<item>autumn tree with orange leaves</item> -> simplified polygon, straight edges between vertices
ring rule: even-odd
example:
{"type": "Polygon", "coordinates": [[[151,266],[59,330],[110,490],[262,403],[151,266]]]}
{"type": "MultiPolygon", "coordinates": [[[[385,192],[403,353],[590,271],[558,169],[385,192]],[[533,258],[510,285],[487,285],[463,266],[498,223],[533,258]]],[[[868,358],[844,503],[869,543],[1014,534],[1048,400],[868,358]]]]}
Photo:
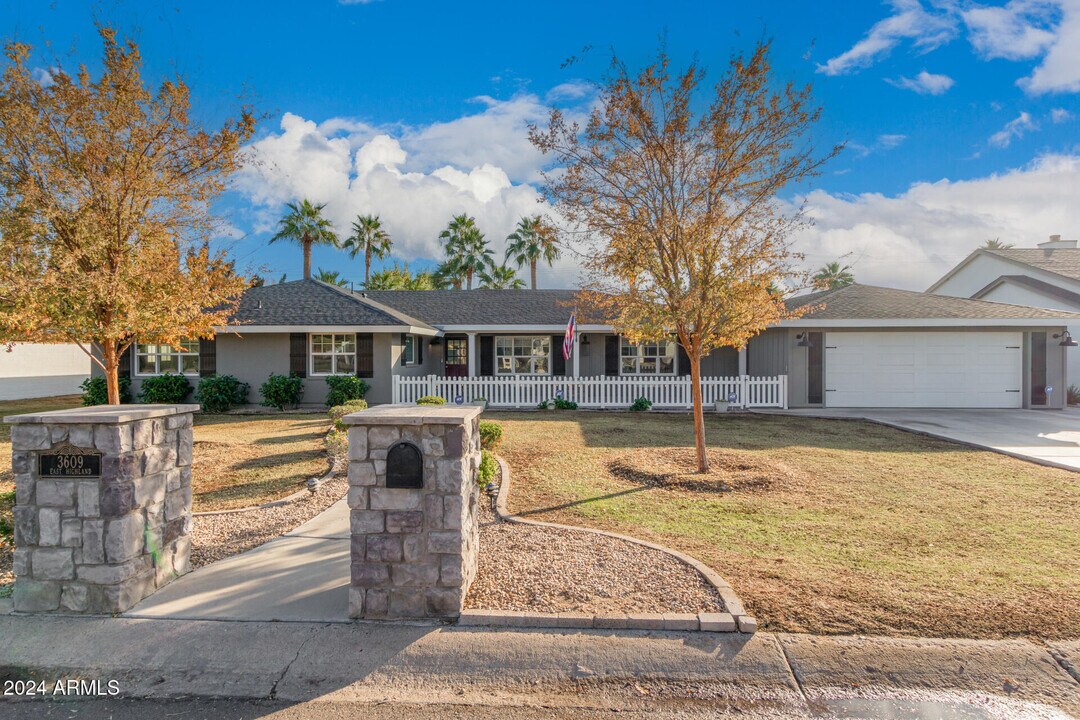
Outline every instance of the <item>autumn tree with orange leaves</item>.
{"type": "Polygon", "coordinates": [[[606,77],[598,85],[599,99],[583,129],[553,108],[546,128],[530,128],[530,139],[538,149],[554,158],[557,169],[545,175],[545,196],[562,214],[584,251],[588,280],[579,300],[633,342],[677,339],[690,359],[698,472],[708,472],[701,389],[701,359],[720,346],[739,348],[770,325],[800,313],[786,308],[782,295],[769,291],[796,276],[789,236],[806,221],[801,212],[788,210],[776,197],[785,186],[811,178],[841,147],[818,154],[806,135],[820,115],[809,86],[776,85],[767,43],[762,42],[748,55],[736,55],[713,89],[704,87],[704,70],[695,63],[676,76],[662,47],[654,63],[635,74],[615,56],[606,77]]]}
{"type": "Polygon", "coordinates": [[[225,324],[246,284],[221,252],[210,248],[220,226],[210,207],[242,160],[241,147],[254,131],[255,119],[246,108],[216,131],[207,131],[190,116],[190,91],[181,79],[167,80],[154,90],[144,84],[139,47],[133,42],[119,42],[113,28],[100,27],[104,47],[103,70],[95,79],[83,65],[74,74],[55,67],[43,78],[31,68],[31,47],[12,41],[5,46],[7,62],[0,80],[0,325],[0,340],[11,342],[77,342],[106,373],[109,404],[119,403],[118,363],[133,341],[177,346],[182,340],[213,336],[213,327],[225,324]]]}

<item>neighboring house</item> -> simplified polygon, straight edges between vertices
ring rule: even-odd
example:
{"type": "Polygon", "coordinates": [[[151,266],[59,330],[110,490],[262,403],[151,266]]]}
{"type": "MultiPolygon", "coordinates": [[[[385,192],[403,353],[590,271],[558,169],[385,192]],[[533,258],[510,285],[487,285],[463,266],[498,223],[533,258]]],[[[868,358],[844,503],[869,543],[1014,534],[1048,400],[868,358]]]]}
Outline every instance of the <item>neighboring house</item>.
{"type": "MultiPolygon", "coordinates": [[[[182,351],[138,344],[124,359],[123,371],[131,374],[135,393],[145,376],[180,370],[193,377],[217,373],[234,375],[252,386],[252,401],[270,373],[295,373],[306,378],[305,403],[323,403],[326,393],[325,376],[354,373],[372,384],[367,398],[374,404],[413,399],[425,389],[482,396],[503,405],[530,406],[561,391],[586,406],[626,407],[641,393],[659,406],[684,407],[689,403],[689,362],[675,341],[634,345],[604,324],[579,323],[571,357],[563,359],[563,334],[574,305],[574,290],[473,290],[352,292],[309,279],[249,289],[242,299],[232,326],[220,328],[215,340],[189,343],[182,351]]],[[[742,353],[730,348],[715,351],[701,363],[707,403],[737,393],[736,403],[800,407],[1060,407],[1061,393],[1044,404],[1029,379],[1063,386],[1065,351],[1054,338],[1070,322],[1080,323],[1080,314],[860,285],[791,299],[792,305],[809,306],[810,312],[799,320],[786,321],[752,339],[742,353]]]]}
{"type": "Polygon", "coordinates": [[[91,375],[91,361],[88,355],[75,344],[51,344],[19,343],[7,348],[0,348],[0,400],[11,400],[76,394],[81,392],[79,385],[91,375]]]}
{"type": "MultiPolygon", "coordinates": [[[[1052,235],[1049,241],[1039,244],[1037,248],[979,249],[972,253],[929,288],[927,292],[957,297],[965,297],[1065,311],[1080,312],[1080,251],[1075,240],[1062,240],[1060,235],[1052,235]]],[[[1073,383],[1080,384],[1080,352],[1072,351],[1068,361],[1068,375],[1073,383]]],[[[1072,322],[1068,328],[1072,337],[1080,337],[1080,322],[1072,322]]],[[[1066,389],[1059,385],[1055,390],[1060,394],[1066,389]]]]}

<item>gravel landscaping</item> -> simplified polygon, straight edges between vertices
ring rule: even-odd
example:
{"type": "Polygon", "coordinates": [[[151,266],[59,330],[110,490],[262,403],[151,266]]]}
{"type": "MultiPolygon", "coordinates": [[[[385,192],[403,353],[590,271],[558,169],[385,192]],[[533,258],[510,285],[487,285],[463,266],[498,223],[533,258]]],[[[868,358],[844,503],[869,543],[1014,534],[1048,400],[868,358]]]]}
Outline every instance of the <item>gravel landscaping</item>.
{"type": "Polygon", "coordinates": [[[581,612],[596,614],[654,612],[675,613],[724,612],[723,604],[716,592],[696,571],[665,553],[625,541],[584,532],[541,527],[498,521],[485,501],[480,509],[480,549],[478,574],[464,603],[467,609],[516,610],[542,613],[581,612]]]}
{"type": "Polygon", "coordinates": [[[292,530],[323,511],[346,494],[348,489],[348,478],[342,474],[324,483],[317,493],[309,497],[304,497],[285,505],[227,514],[194,516],[193,520],[191,564],[194,569],[253,548],[292,530]]]}

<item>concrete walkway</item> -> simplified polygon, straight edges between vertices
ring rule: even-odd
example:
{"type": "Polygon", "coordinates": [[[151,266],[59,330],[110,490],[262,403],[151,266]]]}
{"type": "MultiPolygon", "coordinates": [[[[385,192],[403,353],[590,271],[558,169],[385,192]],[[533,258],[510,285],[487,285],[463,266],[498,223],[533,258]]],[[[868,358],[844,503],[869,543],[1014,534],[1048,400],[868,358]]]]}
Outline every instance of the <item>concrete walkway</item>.
{"type": "Polygon", "coordinates": [[[1080,471],[1080,410],[960,410],[938,409],[850,409],[816,408],[778,411],[764,410],[756,412],[816,417],[862,419],[950,440],[1049,466],[1080,471]]]}
{"type": "Polygon", "coordinates": [[[1050,643],[1048,648],[1023,640],[986,641],[809,636],[761,632],[754,635],[590,630],[575,631],[507,630],[399,623],[319,623],[227,622],[119,618],[0,615],[0,677],[51,681],[61,676],[118,682],[122,696],[267,698],[287,701],[394,702],[618,708],[677,699],[719,709],[737,702],[753,707],[793,708],[816,717],[964,718],[1065,718],[1080,711],[1080,684],[1065,668],[1080,659],[1080,642],[1050,643]],[[822,708],[862,708],[858,714],[823,713],[822,708]],[[915,711],[892,712],[900,704],[915,711]]]}
{"type": "Polygon", "coordinates": [[[223,559],[178,579],[144,600],[126,613],[126,617],[222,620],[348,622],[348,588],[350,576],[350,543],[349,508],[343,498],[325,511],[289,533],[246,552],[223,559]]]}

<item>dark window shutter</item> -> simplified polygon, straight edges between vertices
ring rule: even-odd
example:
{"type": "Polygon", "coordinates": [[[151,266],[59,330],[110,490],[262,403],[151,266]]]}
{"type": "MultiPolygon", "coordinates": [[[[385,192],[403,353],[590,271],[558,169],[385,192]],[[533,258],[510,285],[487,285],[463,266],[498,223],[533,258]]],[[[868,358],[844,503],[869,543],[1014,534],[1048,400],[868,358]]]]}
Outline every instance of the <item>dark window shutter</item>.
{"type": "Polygon", "coordinates": [[[200,377],[212,376],[217,374],[216,361],[216,338],[200,339],[199,344],[199,373],[200,377]]]}
{"type": "Polygon", "coordinates": [[[689,357],[682,345],[677,343],[677,372],[678,376],[688,376],[691,374],[690,361],[689,357]]]}
{"type": "Polygon", "coordinates": [[[563,336],[552,336],[551,340],[552,348],[552,374],[555,376],[566,376],[566,359],[563,354],[562,344],[564,339],[563,336]]]}
{"type": "Polygon", "coordinates": [[[479,365],[480,371],[480,376],[494,376],[494,337],[490,335],[479,335],[480,361],[479,365]]]}
{"type": "Polygon", "coordinates": [[[133,343],[118,357],[118,378],[123,377],[131,378],[132,369],[132,358],[135,351],[135,343],[133,343]]]}
{"type": "Polygon", "coordinates": [[[619,376],[620,354],[620,338],[616,335],[610,335],[605,337],[605,376],[619,376]]]}
{"type": "Polygon", "coordinates": [[[295,375],[299,377],[307,377],[308,351],[308,336],[304,333],[290,333],[290,364],[289,371],[291,375],[295,375]]]}
{"type": "Polygon", "coordinates": [[[426,337],[418,335],[414,337],[414,343],[416,358],[416,362],[419,366],[423,364],[423,347],[426,341],[426,337]]]}
{"type": "Polygon", "coordinates": [[[363,378],[370,378],[374,377],[374,367],[373,358],[374,352],[373,333],[361,333],[356,335],[357,361],[356,365],[357,369],[357,376],[363,378]]]}

